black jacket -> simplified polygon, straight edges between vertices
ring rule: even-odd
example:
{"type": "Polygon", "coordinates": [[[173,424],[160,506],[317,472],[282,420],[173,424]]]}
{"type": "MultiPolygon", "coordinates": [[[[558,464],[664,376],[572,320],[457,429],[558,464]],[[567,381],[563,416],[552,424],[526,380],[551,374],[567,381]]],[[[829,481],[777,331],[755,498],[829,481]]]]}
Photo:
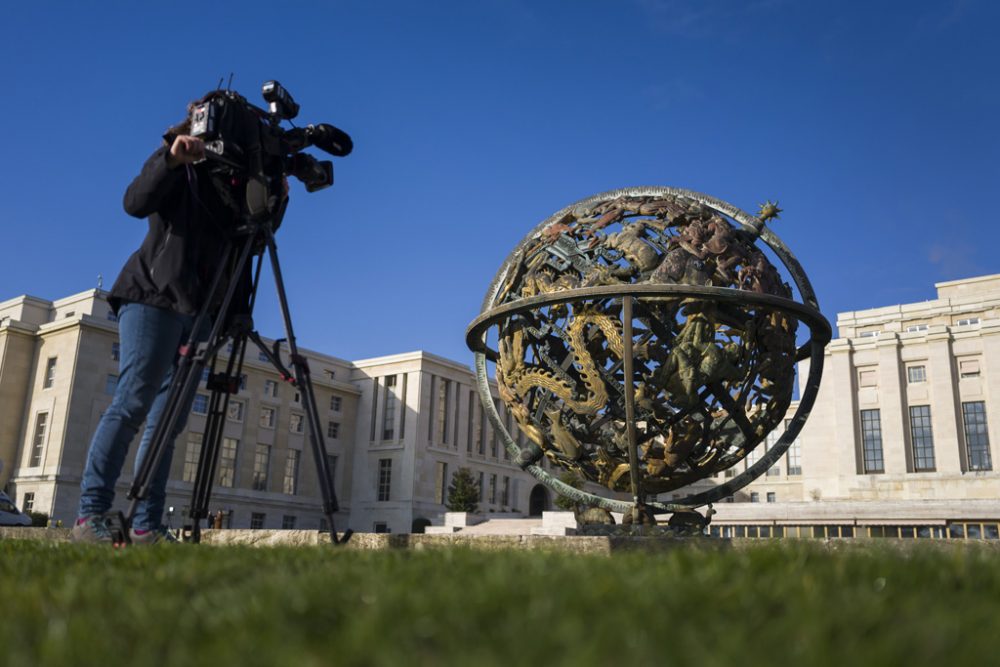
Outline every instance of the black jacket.
{"type": "MultiPolygon", "coordinates": [[[[223,203],[221,185],[204,171],[202,165],[168,168],[166,160],[168,148],[164,146],[155,151],[125,192],[124,209],[128,214],[138,218],[148,217],[149,230],[140,248],[129,257],[111,290],[109,302],[116,313],[123,302],[137,302],[167,309],[186,315],[195,315],[204,303],[218,262],[222,261],[226,240],[236,221],[233,211],[223,203]]],[[[245,280],[249,281],[249,272],[244,271],[245,280]]]]}

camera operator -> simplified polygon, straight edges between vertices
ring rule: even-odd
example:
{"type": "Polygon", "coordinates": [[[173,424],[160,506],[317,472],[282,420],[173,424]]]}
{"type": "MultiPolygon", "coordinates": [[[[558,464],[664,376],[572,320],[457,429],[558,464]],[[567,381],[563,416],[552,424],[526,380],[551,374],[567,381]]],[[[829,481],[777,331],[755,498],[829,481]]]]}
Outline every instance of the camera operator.
{"type": "MultiPolygon", "coordinates": [[[[203,306],[230,231],[237,222],[226,183],[211,177],[204,165],[205,145],[201,139],[191,136],[189,119],[164,134],[164,144],[151,155],[124,194],[124,210],[133,217],[148,218],[149,230],[139,249],[129,257],[111,290],[109,302],[118,316],[120,340],[120,375],[113,399],[100,421],[91,442],[82,479],[78,518],[70,536],[77,542],[112,542],[112,536],[104,520],[115,497],[115,487],[130,445],[144,420],[145,424],[136,459],[136,472],[147,452],[158,421],[162,417],[182,344],[188,341],[198,312],[203,306]]],[[[130,534],[132,542],[142,544],[176,540],[161,522],[175,437],[183,430],[191,401],[185,406],[159,467],[153,472],[149,496],[138,503],[130,534]]],[[[239,293],[249,294],[250,278],[248,270],[239,279],[239,293]]],[[[197,340],[207,340],[212,322],[205,322],[197,340]]]]}

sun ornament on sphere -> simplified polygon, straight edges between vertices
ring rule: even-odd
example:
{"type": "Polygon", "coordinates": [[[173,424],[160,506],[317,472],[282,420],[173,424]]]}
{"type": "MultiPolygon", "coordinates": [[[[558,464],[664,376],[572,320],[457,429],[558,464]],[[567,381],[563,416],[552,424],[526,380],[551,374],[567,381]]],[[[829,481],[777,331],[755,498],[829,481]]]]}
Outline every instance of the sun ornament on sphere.
{"type": "Polygon", "coordinates": [[[763,204],[757,218],[705,194],[665,187],[639,187],[606,192],[568,206],[535,227],[514,249],[493,279],[480,314],[467,329],[467,343],[475,353],[478,387],[487,418],[517,463],[551,489],[582,505],[626,513],[626,518],[644,524],[663,513],[690,516],[692,509],[731,495],[770,468],[797,436],[814,402],[822,371],[823,351],[832,334],[803,269],[766,223],[781,212],[776,202],[763,204]],[[717,486],[664,504],[654,496],[684,487],[738,464],[781,423],[792,399],[797,360],[811,359],[797,410],[780,440],[743,473],[717,486]],[[539,466],[542,458],[610,491],[609,496],[588,493],[558,479],[539,466]],[[486,360],[496,363],[496,390],[522,435],[512,439],[492,400],[486,360]],[[801,301],[764,252],[766,246],[784,266],[801,301]],[[809,326],[810,341],[796,348],[798,323],[809,326]]]}

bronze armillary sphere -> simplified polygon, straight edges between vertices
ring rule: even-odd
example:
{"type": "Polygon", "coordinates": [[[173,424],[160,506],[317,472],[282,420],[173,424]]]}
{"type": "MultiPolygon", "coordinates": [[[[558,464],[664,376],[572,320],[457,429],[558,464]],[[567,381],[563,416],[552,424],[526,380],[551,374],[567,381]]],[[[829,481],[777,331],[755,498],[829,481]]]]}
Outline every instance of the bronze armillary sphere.
{"type": "Polygon", "coordinates": [[[696,192],[664,187],[638,187],[606,192],[567,206],[535,227],[512,251],[491,283],[480,314],[467,329],[467,344],[474,351],[479,391],[487,418],[517,462],[548,487],[583,504],[632,514],[674,512],[700,506],[730,495],[771,468],[797,436],[814,403],[822,372],[824,347],[831,337],[831,326],[821,314],[812,287],[797,260],[765,223],[781,210],[769,201],[756,218],[729,204],[696,192]],[[791,401],[797,360],[812,359],[797,410],[781,439],[742,474],[721,485],[665,504],[649,497],[688,485],[737,464],[782,421],[791,401]],[[586,493],[556,479],[538,465],[542,457],[614,492],[631,492],[631,502],[586,493]],[[490,393],[486,359],[496,362],[496,390],[528,441],[520,447],[503,425],[490,393]],[[764,243],[783,264],[802,300],[798,301],[757,242],[764,243]],[[801,321],[810,328],[810,342],[796,349],[796,330],[801,321]],[[495,327],[497,350],[488,348],[487,337],[495,327]]]}

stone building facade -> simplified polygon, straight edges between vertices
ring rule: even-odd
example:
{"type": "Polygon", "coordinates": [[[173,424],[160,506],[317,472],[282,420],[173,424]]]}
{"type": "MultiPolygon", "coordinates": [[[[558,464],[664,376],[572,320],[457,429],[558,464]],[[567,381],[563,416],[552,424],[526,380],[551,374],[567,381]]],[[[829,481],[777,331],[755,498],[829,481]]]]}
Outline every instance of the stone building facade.
{"type": "MultiPolygon", "coordinates": [[[[357,482],[352,499],[351,524],[356,530],[406,532],[431,524],[441,524],[450,477],[460,468],[469,468],[480,487],[479,512],[496,516],[523,516],[551,509],[551,493],[514,464],[485,416],[475,384],[475,377],[465,365],[421,351],[354,362],[353,382],[360,392],[352,475],[357,482]]],[[[512,435],[518,433],[516,425],[501,404],[500,413],[512,435]]]]}
{"type": "MultiPolygon", "coordinates": [[[[717,521],[751,524],[842,524],[856,520],[858,525],[917,526],[980,521],[995,536],[1000,513],[1000,331],[1000,274],[938,283],[936,300],[838,314],[837,336],[826,349],[822,382],[815,406],[798,439],[778,465],[739,492],[732,500],[759,504],[740,507],[718,504],[717,521]]],[[[774,433],[760,449],[770,447],[781,433],[774,433]]],[[[800,365],[799,378],[808,373],[808,360],[800,365]]]]}
{"type": "MultiPolygon", "coordinates": [[[[1000,274],[937,284],[935,300],[838,314],[837,336],[826,349],[823,380],[814,409],[799,438],[775,467],[715,508],[717,531],[795,532],[853,534],[956,531],[1000,536],[1000,274]]],[[[422,351],[350,362],[307,350],[342,512],[337,524],[359,531],[409,532],[442,520],[448,483],[457,469],[467,467],[480,482],[480,511],[494,516],[524,516],[552,508],[552,494],[513,464],[483,415],[472,372],[464,365],[422,351]]],[[[117,380],[117,329],[103,292],[93,290],[52,302],[25,296],[0,303],[0,483],[19,504],[66,521],[74,515],[86,448],[117,380]]],[[[246,357],[243,386],[231,407],[211,511],[222,511],[231,527],[318,528],[323,522],[312,456],[297,395],[250,346],[246,357]]],[[[177,526],[189,498],[207,394],[202,387],[185,432],[178,438],[168,494],[177,526]]],[[[739,472],[733,469],[696,484],[696,489],[719,483],[739,472]]],[[[778,439],[779,431],[747,458],[750,464],[778,439]]],[[[130,481],[131,458],[118,487],[122,499],[130,481]]],[[[501,407],[501,414],[517,437],[516,427],[501,407]]]]}
{"type": "MultiPolygon", "coordinates": [[[[467,367],[423,352],[352,362],[308,350],[300,350],[308,357],[340,510],[335,518],[338,529],[403,532],[442,519],[447,485],[457,468],[469,465],[482,480],[482,512],[527,512],[533,488],[536,512],[550,507],[550,495],[510,462],[483,421],[478,397],[471,394],[474,377],[467,367]]],[[[102,291],[92,290],[51,302],[26,295],[0,303],[0,488],[6,488],[22,509],[43,512],[66,523],[75,517],[86,451],[101,415],[110,403],[118,373],[117,323],[102,291]]],[[[319,528],[325,523],[305,415],[296,388],[284,382],[252,343],[246,353],[240,391],[230,399],[210,511],[222,513],[226,527],[319,528]]],[[[203,378],[184,432],[176,440],[166,504],[175,510],[167,519],[176,528],[186,516],[204,430],[209,396],[203,378]]],[[[124,506],[137,446],[134,442],[117,486],[117,506],[124,506]]]]}

